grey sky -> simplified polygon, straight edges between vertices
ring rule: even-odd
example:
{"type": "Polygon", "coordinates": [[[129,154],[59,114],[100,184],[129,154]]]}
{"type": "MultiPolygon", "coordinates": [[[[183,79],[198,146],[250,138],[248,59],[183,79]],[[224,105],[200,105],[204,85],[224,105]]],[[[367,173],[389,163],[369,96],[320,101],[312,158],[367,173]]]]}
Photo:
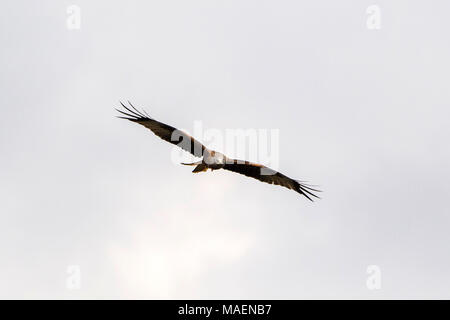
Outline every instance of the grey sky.
{"type": "Polygon", "coordinates": [[[2,1],[0,37],[0,79],[2,115],[0,119],[0,298],[446,298],[450,298],[449,207],[450,66],[449,1],[256,1],[203,1],[130,1],[118,4],[107,1],[2,1]],[[192,174],[190,168],[171,163],[172,147],[137,125],[115,118],[118,100],[129,100],[146,109],[156,119],[191,131],[195,120],[201,120],[204,128],[227,129],[248,128],[279,129],[279,168],[286,175],[321,185],[323,199],[312,204],[294,192],[228,172],[192,174]],[[81,8],[81,30],[66,29],[66,8],[73,3],[81,8]],[[376,4],[381,8],[381,30],[368,30],[366,7],[376,4]],[[376,264],[381,270],[381,290],[367,290],[367,266],[376,264]],[[68,265],[81,267],[81,287],[77,290],[66,289],[68,265]]]}

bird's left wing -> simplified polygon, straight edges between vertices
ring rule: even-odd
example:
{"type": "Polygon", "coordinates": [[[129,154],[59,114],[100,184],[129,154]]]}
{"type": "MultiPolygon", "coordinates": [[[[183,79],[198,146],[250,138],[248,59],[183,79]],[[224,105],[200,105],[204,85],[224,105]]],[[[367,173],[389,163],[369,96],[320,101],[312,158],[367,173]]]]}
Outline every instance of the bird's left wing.
{"type": "Polygon", "coordinates": [[[254,178],[266,183],[278,185],[291,189],[303,195],[307,198],[312,201],[311,197],[320,198],[312,192],[320,192],[320,190],[314,189],[307,185],[302,182],[292,179],[278,172],[263,165],[249,162],[249,161],[236,160],[227,159],[227,160],[223,169],[231,171],[242,174],[246,176],[254,178]]]}
{"type": "Polygon", "coordinates": [[[171,126],[158,121],[145,114],[138,110],[129,102],[131,109],[127,107],[121,102],[120,103],[127,111],[116,110],[125,116],[119,116],[119,118],[126,119],[138,123],[151,130],[157,136],[166,141],[176,145],[184,150],[189,152],[197,157],[202,157],[206,147],[201,143],[188,134],[171,126]]]}

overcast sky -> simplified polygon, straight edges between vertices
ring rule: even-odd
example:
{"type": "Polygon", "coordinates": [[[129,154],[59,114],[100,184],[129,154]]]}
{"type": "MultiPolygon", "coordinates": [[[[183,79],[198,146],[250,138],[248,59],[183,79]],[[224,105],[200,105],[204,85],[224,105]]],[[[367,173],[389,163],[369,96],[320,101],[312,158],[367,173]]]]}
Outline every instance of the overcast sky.
{"type": "Polygon", "coordinates": [[[226,1],[131,1],[116,3],[109,1],[10,1],[3,1],[0,13],[0,106],[0,298],[288,298],[450,298],[450,151],[448,146],[450,134],[449,1],[226,1]],[[172,147],[144,128],[115,117],[119,100],[130,100],[157,119],[192,132],[198,120],[205,130],[261,129],[278,131],[278,169],[286,175],[320,185],[322,199],[312,203],[294,192],[225,171],[191,174],[192,168],[172,162],[172,147]],[[369,290],[367,268],[373,264],[381,274],[380,289],[369,290]],[[80,30],[76,28],[76,11],[66,12],[71,4],[81,9],[80,30]]]}

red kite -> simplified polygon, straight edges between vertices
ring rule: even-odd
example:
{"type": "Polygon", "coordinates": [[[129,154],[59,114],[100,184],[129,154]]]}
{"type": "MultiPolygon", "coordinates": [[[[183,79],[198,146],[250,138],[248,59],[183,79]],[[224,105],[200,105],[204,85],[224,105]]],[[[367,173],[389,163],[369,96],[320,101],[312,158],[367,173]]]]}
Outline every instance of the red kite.
{"type": "Polygon", "coordinates": [[[125,116],[118,116],[119,118],[126,119],[144,126],[149,129],[157,136],[166,141],[176,145],[184,150],[189,152],[196,157],[202,158],[202,160],[192,163],[181,163],[184,165],[196,166],[192,172],[196,173],[206,171],[209,169],[214,170],[223,169],[242,174],[246,176],[254,178],[266,183],[278,185],[294,190],[312,201],[311,197],[320,198],[312,192],[321,192],[318,190],[314,189],[300,181],[292,179],[282,174],[263,165],[240,160],[232,159],[219,152],[211,150],[188,134],[171,126],[158,121],[152,118],[144,111],[142,112],[138,110],[129,102],[131,109],[127,107],[121,102],[120,103],[125,108],[126,112],[116,109],[119,112],[125,116]]]}

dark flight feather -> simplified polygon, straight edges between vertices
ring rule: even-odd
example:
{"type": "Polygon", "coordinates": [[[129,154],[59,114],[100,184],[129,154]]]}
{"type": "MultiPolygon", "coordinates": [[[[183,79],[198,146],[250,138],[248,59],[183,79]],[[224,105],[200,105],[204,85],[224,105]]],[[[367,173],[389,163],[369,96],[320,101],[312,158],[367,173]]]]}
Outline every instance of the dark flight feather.
{"type": "Polygon", "coordinates": [[[129,102],[130,109],[121,102],[119,103],[129,112],[126,112],[116,109],[120,113],[125,116],[117,116],[120,118],[129,120],[136,123],[140,124],[149,129],[157,136],[166,141],[176,145],[184,150],[189,152],[197,157],[202,157],[206,147],[201,143],[188,134],[171,126],[158,121],[138,110],[129,102]]]}
{"type": "Polygon", "coordinates": [[[249,162],[250,161],[234,160],[227,160],[223,169],[245,175],[245,176],[254,178],[260,181],[268,183],[282,186],[295,191],[303,195],[310,200],[313,201],[311,197],[320,198],[312,192],[319,192],[321,191],[312,188],[306,184],[301,182],[297,180],[292,179],[278,172],[263,165],[249,162]]]}

